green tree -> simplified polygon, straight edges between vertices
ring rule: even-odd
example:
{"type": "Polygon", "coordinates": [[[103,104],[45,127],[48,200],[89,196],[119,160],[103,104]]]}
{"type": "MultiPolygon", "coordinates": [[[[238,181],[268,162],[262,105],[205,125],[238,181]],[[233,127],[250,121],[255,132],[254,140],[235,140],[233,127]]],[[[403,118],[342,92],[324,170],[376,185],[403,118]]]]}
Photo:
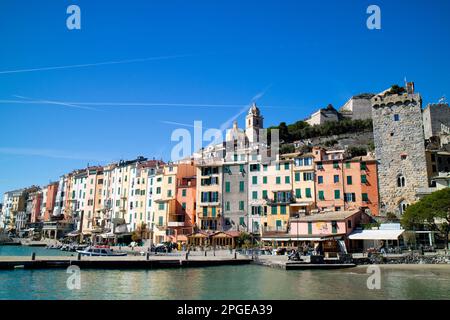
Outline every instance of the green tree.
{"type": "Polygon", "coordinates": [[[248,249],[251,245],[253,239],[251,234],[250,234],[246,232],[241,232],[238,238],[237,239],[237,243],[238,247],[245,248],[247,248],[248,249]]]}
{"type": "Polygon", "coordinates": [[[431,230],[437,230],[445,235],[446,248],[448,248],[448,240],[450,229],[449,227],[450,223],[450,188],[446,188],[434,192],[424,197],[416,203],[409,206],[406,211],[401,220],[403,227],[414,230],[423,226],[427,226],[431,228],[431,230]]]}

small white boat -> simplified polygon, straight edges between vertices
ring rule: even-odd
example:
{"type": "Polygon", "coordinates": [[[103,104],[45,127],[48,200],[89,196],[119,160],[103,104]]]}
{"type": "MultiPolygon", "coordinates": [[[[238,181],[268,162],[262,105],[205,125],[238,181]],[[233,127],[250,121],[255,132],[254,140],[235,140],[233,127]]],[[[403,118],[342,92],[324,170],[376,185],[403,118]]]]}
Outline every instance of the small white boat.
{"type": "Polygon", "coordinates": [[[92,247],[92,246],[86,248],[82,250],[77,250],[76,252],[86,256],[125,256],[128,254],[125,252],[114,252],[112,249],[103,247],[92,247]]]}

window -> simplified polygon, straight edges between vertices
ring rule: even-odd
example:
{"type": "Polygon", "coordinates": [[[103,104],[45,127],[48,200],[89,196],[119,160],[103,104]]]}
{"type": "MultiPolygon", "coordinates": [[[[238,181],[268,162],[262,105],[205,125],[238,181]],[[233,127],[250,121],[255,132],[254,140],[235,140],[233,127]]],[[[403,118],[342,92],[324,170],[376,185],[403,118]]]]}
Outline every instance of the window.
{"type": "Polygon", "coordinates": [[[312,222],[308,222],[308,234],[312,234],[312,222]]]}
{"type": "Polygon", "coordinates": [[[253,176],[252,179],[252,184],[255,185],[259,182],[257,181],[257,179],[258,181],[257,176],[253,176]]]}
{"type": "Polygon", "coordinates": [[[281,177],[276,177],[276,184],[281,184],[281,177]]]}
{"type": "Polygon", "coordinates": [[[337,233],[338,225],[337,226],[337,221],[333,221],[331,222],[332,228],[332,232],[333,234],[337,233]]]}
{"type": "Polygon", "coordinates": [[[263,184],[267,184],[267,176],[263,176],[263,184]]]}
{"type": "Polygon", "coordinates": [[[368,194],[366,193],[362,193],[362,201],[368,202],[369,201],[368,194]]]}
{"type": "Polygon", "coordinates": [[[366,162],[361,162],[360,165],[360,169],[362,170],[366,170],[367,169],[366,162]]]}
{"type": "Polygon", "coordinates": [[[336,199],[340,199],[340,190],[335,190],[334,193],[334,198],[336,199]]]}
{"type": "Polygon", "coordinates": [[[400,119],[399,114],[394,114],[394,121],[399,121],[400,119]]]}
{"type": "Polygon", "coordinates": [[[168,183],[171,184],[172,182],[172,177],[168,177],[168,183]]]}
{"type": "Polygon", "coordinates": [[[171,197],[172,195],[172,190],[168,190],[167,193],[167,197],[171,197]]]}
{"type": "Polygon", "coordinates": [[[280,169],[280,165],[278,162],[276,165],[276,170],[279,171],[280,169]]]}
{"type": "Polygon", "coordinates": [[[183,210],[186,210],[186,203],[184,202],[183,201],[182,205],[181,205],[183,210]]]}
{"type": "Polygon", "coordinates": [[[258,164],[251,164],[250,166],[250,170],[251,172],[255,172],[260,171],[260,165],[258,164]]]}
{"type": "Polygon", "coordinates": [[[314,174],[311,172],[304,172],[303,175],[303,180],[306,181],[313,181],[314,177],[314,174]]]}
{"type": "Polygon", "coordinates": [[[317,162],[317,169],[322,170],[323,170],[323,167],[322,162],[317,162]]]}
{"type": "Polygon", "coordinates": [[[263,199],[267,199],[268,198],[267,194],[267,190],[264,190],[263,189],[262,194],[263,199]]]}
{"type": "Polygon", "coordinates": [[[230,211],[230,203],[228,200],[226,203],[225,209],[226,211],[230,211]]]}
{"type": "Polygon", "coordinates": [[[306,188],[305,191],[306,198],[311,198],[311,189],[310,188],[306,188]]]}
{"type": "Polygon", "coordinates": [[[239,210],[243,211],[244,209],[244,201],[239,201],[239,210]]]}
{"type": "Polygon", "coordinates": [[[284,168],[285,170],[289,170],[289,163],[284,163],[284,168]]]}
{"type": "Polygon", "coordinates": [[[239,184],[239,192],[244,192],[244,181],[240,181],[239,184]]]}
{"type": "Polygon", "coordinates": [[[295,174],[295,180],[296,182],[300,181],[300,174],[301,173],[297,172],[295,174]]]}
{"type": "Polygon", "coordinates": [[[245,226],[244,217],[239,217],[239,225],[241,226],[245,226]]]}
{"type": "Polygon", "coordinates": [[[212,217],[215,217],[216,215],[216,207],[212,207],[211,209],[211,213],[212,217]]]}
{"type": "Polygon", "coordinates": [[[244,166],[243,164],[240,164],[239,167],[239,169],[240,167],[239,172],[243,173],[244,171],[245,173],[244,166]]]}
{"type": "Polygon", "coordinates": [[[349,220],[347,222],[347,226],[350,230],[352,227],[352,222],[353,221],[349,220]]]}
{"type": "Polygon", "coordinates": [[[186,189],[182,189],[182,197],[186,197],[186,189]]]}
{"type": "Polygon", "coordinates": [[[404,187],[405,185],[405,178],[404,176],[400,174],[400,175],[397,176],[397,186],[400,187],[404,187]]]}
{"type": "Polygon", "coordinates": [[[318,184],[323,184],[323,176],[318,176],[318,184]]]}
{"type": "Polygon", "coordinates": [[[296,198],[301,198],[301,189],[295,189],[295,194],[296,198]]]}
{"type": "Polygon", "coordinates": [[[268,167],[268,165],[266,164],[264,165],[263,166],[263,171],[267,171],[268,167]]]}
{"type": "Polygon", "coordinates": [[[351,167],[351,163],[349,162],[347,162],[345,163],[346,169],[350,169],[351,167]]]}
{"type": "Polygon", "coordinates": [[[277,206],[272,206],[271,209],[271,213],[272,215],[276,215],[277,213],[277,206]]]}
{"type": "Polygon", "coordinates": [[[258,200],[258,192],[257,191],[253,191],[252,194],[252,199],[256,200],[257,198],[258,200]]]}
{"type": "Polygon", "coordinates": [[[339,181],[339,175],[334,175],[334,183],[338,183],[339,181]]]}
{"type": "Polygon", "coordinates": [[[338,169],[339,167],[339,163],[337,161],[333,161],[333,167],[334,169],[338,169]]]}
{"type": "Polygon", "coordinates": [[[161,187],[157,187],[156,194],[161,194],[161,187]]]}
{"type": "Polygon", "coordinates": [[[361,183],[366,184],[367,182],[367,176],[365,175],[361,175],[361,183]]]}
{"type": "Polygon", "coordinates": [[[345,201],[348,202],[355,202],[356,200],[356,198],[355,193],[345,193],[344,196],[345,201]]]}
{"type": "Polygon", "coordinates": [[[225,183],[225,192],[228,193],[230,192],[230,182],[228,181],[226,182],[225,183]]]}
{"type": "Polygon", "coordinates": [[[276,226],[277,230],[282,227],[282,221],[280,220],[276,220],[276,226]]]}
{"type": "Polygon", "coordinates": [[[206,217],[208,214],[208,208],[207,207],[203,207],[202,213],[203,211],[203,217],[206,217]]]}
{"type": "Polygon", "coordinates": [[[325,200],[324,193],[324,191],[319,191],[318,194],[319,200],[325,200]]]}
{"type": "Polygon", "coordinates": [[[348,176],[346,177],[347,179],[347,185],[352,185],[352,176],[348,176]]]}
{"type": "Polygon", "coordinates": [[[280,208],[280,214],[284,214],[282,215],[286,214],[286,205],[281,205],[280,208]]]}
{"type": "Polygon", "coordinates": [[[165,208],[164,203],[159,203],[158,208],[160,210],[164,210],[164,206],[165,208]]]}
{"type": "Polygon", "coordinates": [[[290,183],[290,176],[285,176],[285,183],[288,184],[290,183]]]}

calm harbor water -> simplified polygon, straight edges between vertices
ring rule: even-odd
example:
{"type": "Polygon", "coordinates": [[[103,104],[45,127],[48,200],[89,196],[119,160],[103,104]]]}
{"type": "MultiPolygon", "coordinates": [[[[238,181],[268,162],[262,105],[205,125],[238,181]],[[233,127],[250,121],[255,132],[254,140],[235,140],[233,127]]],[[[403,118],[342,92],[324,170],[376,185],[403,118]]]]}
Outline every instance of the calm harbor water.
{"type": "MultiPolygon", "coordinates": [[[[0,271],[0,299],[450,299],[450,265],[432,265],[382,266],[381,271],[381,290],[368,290],[366,284],[368,275],[365,267],[337,270],[319,270],[287,271],[254,265],[232,266],[197,268],[156,270],[81,270],[81,290],[67,290],[66,281],[70,275],[64,269],[46,270],[16,270],[0,271]]],[[[0,255],[5,255],[5,247],[0,247],[0,255]]]]}

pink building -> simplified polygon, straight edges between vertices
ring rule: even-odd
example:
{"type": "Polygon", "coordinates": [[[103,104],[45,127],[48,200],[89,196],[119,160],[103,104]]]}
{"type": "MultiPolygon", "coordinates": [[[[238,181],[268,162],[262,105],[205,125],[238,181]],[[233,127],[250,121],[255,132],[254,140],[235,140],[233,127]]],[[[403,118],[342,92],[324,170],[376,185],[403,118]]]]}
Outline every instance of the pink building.
{"type": "Polygon", "coordinates": [[[315,159],[316,169],[315,185],[317,206],[319,210],[328,211],[345,211],[362,209],[363,210],[367,209],[370,214],[376,216],[379,211],[377,169],[377,163],[375,159],[369,156],[364,156],[349,158],[346,155],[344,150],[327,150],[318,148],[313,149],[315,159]]]}
{"type": "Polygon", "coordinates": [[[362,224],[370,222],[370,216],[360,210],[354,210],[350,211],[335,211],[320,213],[312,215],[303,216],[297,219],[292,219],[290,227],[289,235],[291,239],[296,239],[300,241],[306,241],[317,242],[329,240],[344,240],[347,247],[349,246],[348,236],[354,229],[362,224]]]}

